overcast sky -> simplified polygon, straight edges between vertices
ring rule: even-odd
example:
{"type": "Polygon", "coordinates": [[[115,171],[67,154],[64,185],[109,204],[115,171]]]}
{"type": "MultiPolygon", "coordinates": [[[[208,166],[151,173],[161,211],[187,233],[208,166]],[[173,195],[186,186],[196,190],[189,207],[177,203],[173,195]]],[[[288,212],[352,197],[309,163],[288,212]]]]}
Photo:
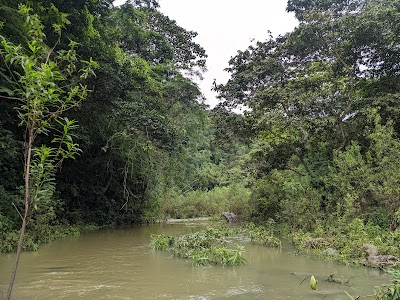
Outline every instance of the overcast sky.
{"type": "MultiPolygon", "coordinates": [[[[159,0],[161,12],[173,19],[181,26],[186,29],[196,31],[198,35],[195,40],[205,49],[208,56],[207,65],[208,72],[204,73],[204,79],[198,83],[207,100],[207,102],[212,108],[217,102],[215,94],[210,90],[214,77],[218,83],[224,83],[229,79],[229,74],[222,70],[228,66],[229,59],[236,54],[238,50],[244,50],[251,44],[251,40],[264,41],[268,36],[268,29],[275,36],[291,31],[297,24],[293,14],[289,14],[285,10],[287,0],[248,0],[244,1],[234,0],[159,0]]],[[[126,0],[118,0],[113,3],[117,5],[124,3],[126,0]]]]}

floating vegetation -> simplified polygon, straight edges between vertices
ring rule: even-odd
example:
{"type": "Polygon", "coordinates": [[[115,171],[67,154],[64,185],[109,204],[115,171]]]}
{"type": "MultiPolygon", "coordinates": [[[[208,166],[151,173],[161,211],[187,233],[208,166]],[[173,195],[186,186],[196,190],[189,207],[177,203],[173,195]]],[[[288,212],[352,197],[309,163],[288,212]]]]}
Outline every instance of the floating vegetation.
{"type": "Polygon", "coordinates": [[[246,239],[262,243],[263,245],[277,247],[281,245],[280,240],[272,236],[270,232],[263,227],[257,227],[250,225],[245,228],[235,227],[224,227],[218,228],[210,227],[204,230],[198,232],[177,236],[170,236],[163,234],[151,236],[150,247],[156,250],[168,251],[178,257],[192,259],[194,266],[206,266],[210,264],[215,264],[231,266],[240,266],[247,262],[244,256],[245,251],[245,247],[237,244],[234,247],[234,241],[241,242],[246,239]]]}
{"type": "Polygon", "coordinates": [[[162,250],[171,252],[178,257],[193,259],[193,266],[205,266],[211,263],[223,265],[234,266],[242,265],[246,263],[246,260],[243,255],[245,251],[243,246],[237,245],[236,248],[228,248],[227,245],[232,243],[226,239],[232,233],[227,230],[220,230],[212,228],[209,228],[203,231],[177,236],[168,236],[164,234],[156,235],[152,235],[151,238],[150,247],[157,250],[162,250]]]}

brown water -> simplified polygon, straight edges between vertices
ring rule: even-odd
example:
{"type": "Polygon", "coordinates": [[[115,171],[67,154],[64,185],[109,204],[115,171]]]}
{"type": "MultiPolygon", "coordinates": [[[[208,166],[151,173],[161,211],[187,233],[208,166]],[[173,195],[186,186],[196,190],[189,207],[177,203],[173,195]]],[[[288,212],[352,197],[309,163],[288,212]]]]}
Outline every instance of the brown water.
{"type": "MultiPolygon", "coordinates": [[[[38,252],[23,253],[14,290],[13,299],[23,300],[34,299],[86,299],[90,300],[105,299],[168,299],[191,300],[222,299],[327,299],[348,299],[343,290],[353,295],[373,295],[373,286],[389,281],[389,277],[381,274],[377,269],[357,268],[318,260],[293,254],[294,250],[287,244],[281,249],[272,249],[249,243],[245,245],[248,264],[240,267],[227,267],[213,266],[202,268],[193,267],[190,261],[173,257],[169,253],[154,251],[148,247],[150,234],[157,233],[176,234],[190,230],[182,225],[166,225],[159,224],[150,226],[141,226],[123,229],[102,230],[55,242],[40,248],[38,252]],[[300,282],[311,273],[319,280],[317,291],[312,291],[308,284],[308,280],[299,286],[300,282]],[[353,277],[347,285],[332,283],[325,280],[333,273],[337,278],[346,279],[353,277]]],[[[0,290],[6,290],[12,265],[15,258],[14,254],[0,255],[0,290]]],[[[362,299],[373,299],[369,297],[362,299]]]]}

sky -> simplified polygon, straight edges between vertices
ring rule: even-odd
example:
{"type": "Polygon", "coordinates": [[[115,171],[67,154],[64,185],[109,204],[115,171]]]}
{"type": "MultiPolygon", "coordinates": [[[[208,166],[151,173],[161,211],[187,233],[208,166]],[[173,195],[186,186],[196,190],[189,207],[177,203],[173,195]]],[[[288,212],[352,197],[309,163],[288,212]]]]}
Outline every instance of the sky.
{"type": "MultiPolygon", "coordinates": [[[[223,70],[228,66],[229,59],[234,56],[238,50],[244,50],[255,41],[263,41],[267,39],[269,30],[274,37],[293,30],[297,23],[295,16],[285,11],[287,0],[173,0],[159,0],[160,11],[172,19],[176,20],[178,25],[188,30],[196,31],[198,35],[194,40],[205,49],[208,56],[207,61],[207,72],[203,74],[204,79],[197,82],[206,99],[206,103],[212,107],[217,104],[216,94],[211,89],[214,78],[218,84],[225,83],[229,78],[229,74],[223,70]]],[[[114,5],[124,4],[126,0],[115,0],[114,5]]]]}

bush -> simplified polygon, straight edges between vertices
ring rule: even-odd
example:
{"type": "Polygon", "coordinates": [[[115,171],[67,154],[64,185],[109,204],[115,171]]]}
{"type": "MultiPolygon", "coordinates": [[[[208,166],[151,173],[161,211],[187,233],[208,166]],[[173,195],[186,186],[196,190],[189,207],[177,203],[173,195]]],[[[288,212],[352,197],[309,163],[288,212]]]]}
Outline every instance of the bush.
{"type": "Polygon", "coordinates": [[[217,187],[209,191],[192,191],[185,194],[178,194],[177,192],[171,191],[166,195],[162,201],[162,215],[166,217],[179,218],[185,218],[206,217],[218,215],[225,211],[229,211],[234,213],[245,220],[248,216],[250,191],[241,184],[234,184],[227,187],[217,187]]]}
{"type": "Polygon", "coordinates": [[[371,244],[379,248],[379,254],[386,255],[384,254],[400,257],[400,249],[398,246],[400,243],[400,227],[396,231],[384,230],[370,222],[366,223],[361,219],[355,218],[351,222],[347,223],[339,219],[330,225],[328,223],[324,228],[320,223],[314,231],[306,232],[299,230],[291,233],[286,231],[287,238],[290,238],[297,248],[302,251],[309,251],[318,255],[322,255],[327,259],[339,261],[346,263],[362,264],[367,254],[363,248],[365,244],[371,244]],[[324,252],[328,248],[336,249],[336,255],[325,255],[324,252]]]}
{"type": "Polygon", "coordinates": [[[287,170],[279,171],[275,170],[270,174],[259,180],[255,184],[252,189],[251,202],[251,213],[252,219],[256,222],[261,223],[271,218],[279,222],[283,222],[289,225],[292,230],[299,229],[312,230],[320,216],[320,196],[317,190],[312,187],[310,177],[306,175],[302,176],[291,171],[287,170]]]}
{"type": "MultiPolygon", "coordinates": [[[[26,232],[23,245],[23,250],[28,251],[37,251],[40,244],[45,244],[58,239],[64,238],[68,236],[79,236],[82,231],[89,231],[97,229],[99,227],[88,225],[81,227],[77,226],[61,225],[55,225],[53,226],[40,226],[40,228],[29,228],[26,232]]],[[[0,252],[16,252],[20,233],[19,229],[6,232],[0,232],[0,252]]]]}
{"type": "Polygon", "coordinates": [[[398,222],[396,212],[400,205],[400,171],[400,144],[393,129],[393,124],[389,122],[387,125],[381,125],[379,117],[375,117],[373,131],[367,136],[370,146],[366,152],[362,146],[355,142],[348,146],[345,151],[336,151],[334,154],[334,165],[331,167],[329,175],[326,179],[326,184],[331,193],[327,195],[330,200],[330,212],[335,214],[334,218],[346,218],[347,222],[354,218],[361,217],[365,219],[370,220],[375,224],[387,228],[396,229],[398,222]]]}

